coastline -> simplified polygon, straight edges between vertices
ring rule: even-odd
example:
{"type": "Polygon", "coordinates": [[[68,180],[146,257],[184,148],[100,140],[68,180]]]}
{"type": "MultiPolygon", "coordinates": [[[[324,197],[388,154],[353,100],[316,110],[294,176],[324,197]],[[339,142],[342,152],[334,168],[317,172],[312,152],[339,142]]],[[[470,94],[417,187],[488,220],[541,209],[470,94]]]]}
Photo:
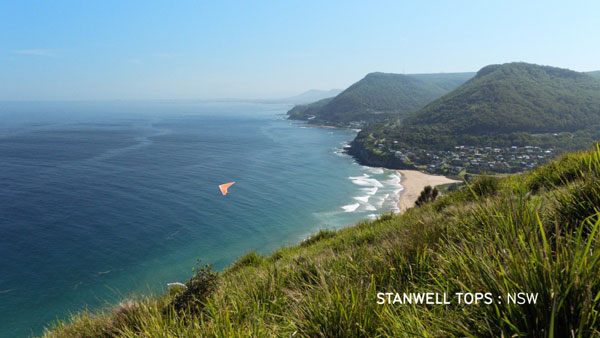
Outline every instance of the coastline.
{"type": "Polygon", "coordinates": [[[433,187],[444,184],[450,183],[461,182],[443,176],[426,174],[416,170],[397,170],[401,175],[401,183],[404,188],[399,199],[398,206],[398,213],[402,213],[413,206],[424,187],[428,185],[433,187]]]}

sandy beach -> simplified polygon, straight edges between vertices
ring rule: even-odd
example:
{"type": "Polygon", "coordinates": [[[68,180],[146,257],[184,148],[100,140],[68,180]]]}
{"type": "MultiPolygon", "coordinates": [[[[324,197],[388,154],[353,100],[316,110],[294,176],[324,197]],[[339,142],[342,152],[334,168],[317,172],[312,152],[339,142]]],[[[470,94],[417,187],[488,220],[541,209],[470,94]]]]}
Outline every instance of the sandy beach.
{"type": "Polygon", "coordinates": [[[432,187],[444,184],[458,182],[457,180],[450,179],[444,176],[432,175],[427,174],[414,170],[398,170],[402,177],[401,183],[404,188],[398,204],[399,214],[414,206],[414,204],[424,187],[428,185],[432,186],[432,187]]]}

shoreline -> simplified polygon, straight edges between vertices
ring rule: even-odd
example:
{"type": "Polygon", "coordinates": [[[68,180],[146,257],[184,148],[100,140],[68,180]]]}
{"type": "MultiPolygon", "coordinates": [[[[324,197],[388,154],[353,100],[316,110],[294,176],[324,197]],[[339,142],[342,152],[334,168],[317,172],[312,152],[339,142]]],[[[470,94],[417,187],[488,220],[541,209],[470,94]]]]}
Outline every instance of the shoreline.
{"type": "Polygon", "coordinates": [[[451,179],[444,176],[426,174],[416,170],[397,170],[401,175],[401,184],[404,188],[399,199],[398,205],[398,214],[404,213],[409,208],[413,207],[421,192],[425,186],[429,185],[433,187],[444,184],[460,182],[460,181],[451,179]]]}

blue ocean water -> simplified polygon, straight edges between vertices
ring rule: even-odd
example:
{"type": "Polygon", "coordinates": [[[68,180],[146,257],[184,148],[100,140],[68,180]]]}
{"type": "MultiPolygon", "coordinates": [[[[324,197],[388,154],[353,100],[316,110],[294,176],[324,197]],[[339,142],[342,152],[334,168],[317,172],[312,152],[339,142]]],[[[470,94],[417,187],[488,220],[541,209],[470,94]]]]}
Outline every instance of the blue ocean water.
{"type": "Polygon", "coordinates": [[[251,103],[174,101],[114,102],[0,102],[0,337],[16,337],[39,334],[49,322],[85,307],[98,308],[133,293],[161,292],[168,282],[184,281],[191,276],[196,259],[221,269],[251,249],[266,254],[283,245],[294,244],[321,228],[338,228],[394,208],[401,188],[399,175],[392,171],[359,166],[340,149],[353,138],[355,131],[311,128],[282,119],[289,106],[251,103]],[[219,194],[218,185],[230,181],[237,181],[226,197],[219,194]]]}

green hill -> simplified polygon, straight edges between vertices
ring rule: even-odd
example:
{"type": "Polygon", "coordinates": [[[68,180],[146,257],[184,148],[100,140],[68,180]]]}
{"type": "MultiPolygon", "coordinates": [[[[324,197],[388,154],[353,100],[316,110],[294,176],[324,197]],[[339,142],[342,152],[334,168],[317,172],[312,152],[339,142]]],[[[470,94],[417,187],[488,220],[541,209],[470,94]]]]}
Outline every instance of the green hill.
{"type": "Polygon", "coordinates": [[[296,246],[283,248],[266,257],[251,252],[217,275],[201,267],[186,283],[187,289],[173,289],[165,295],[133,298],[98,313],[84,312],[73,315],[69,320],[57,322],[45,333],[46,337],[378,337],[598,337],[600,333],[600,149],[591,152],[570,154],[534,171],[501,179],[482,177],[465,188],[452,192],[398,216],[388,214],[338,231],[323,230],[296,246]],[[450,304],[377,304],[378,300],[387,298],[386,293],[422,293],[446,294],[450,304]],[[471,304],[459,303],[457,293],[488,292],[490,297],[471,304]],[[508,301],[515,293],[527,293],[532,301],[519,304],[508,301]]]}
{"type": "MultiPolygon", "coordinates": [[[[522,63],[485,66],[476,76],[456,89],[406,117],[403,121],[392,121],[382,124],[376,124],[363,129],[354,141],[350,152],[364,163],[392,167],[403,167],[404,163],[393,156],[396,151],[402,152],[414,147],[436,151],[449,151],[459,145],[497,147],[534,146],[551,150],[555,153],[584,147],[600,137],[600,80],[586,74],[558,68],[522,63]]],[[[505,171],[515,170],[514,166],[505,171]]]]}
{"type": "Polygon", "coordinates": [[[586,73],[594,77],[599,78],[600,78],[600,71],[592,71],[594,72],[590,72],[586,73]]]}
{"type": "Polygon", "coordinates": [[[402,118],[413,111],[422,107],[459,85],[468,79],[471,73],[429,74],[406,75],[381,73],[371,73],[330,100],[323,100],[307,105],[296,106],[288,112],[289,119],[305,120],[315,124],[322,124],[346,126],[352,122],[369,122],[381,120],[402,118]]]}
{"type": "Polygon", "coordinates": [[[326,105],[333,100],[333,97],[327,98],[311,103],[302,105],[298,105],[294,106],[291,110],[287,112],[288,118],[294,120],[301,120],[310,121],[314,119],[319,113],[322,108],[326,105]]]}
{"type": "Polygon", "coordinates": [[[408,76],[433,84],[443,89],[448,92],[458,87],[476,75],[476,73],[472,72],[465,72],[461,73],[442,73],[420,74],[408,74],[408,76]]]}
{"type": "Polygon", "coordinates": [[[405,120],[404,125],[414,127],[425,126],[429,127],[438,126],[453,134],[466,134],[477,135],[495,133],[519,132],[543,133],[581,130],[587,126],[600,124],[600,82],[586,74],[563,69],[522,63],[487,66],[480,70],[475,77],[452,92],[431,103],[405,120]]]}

